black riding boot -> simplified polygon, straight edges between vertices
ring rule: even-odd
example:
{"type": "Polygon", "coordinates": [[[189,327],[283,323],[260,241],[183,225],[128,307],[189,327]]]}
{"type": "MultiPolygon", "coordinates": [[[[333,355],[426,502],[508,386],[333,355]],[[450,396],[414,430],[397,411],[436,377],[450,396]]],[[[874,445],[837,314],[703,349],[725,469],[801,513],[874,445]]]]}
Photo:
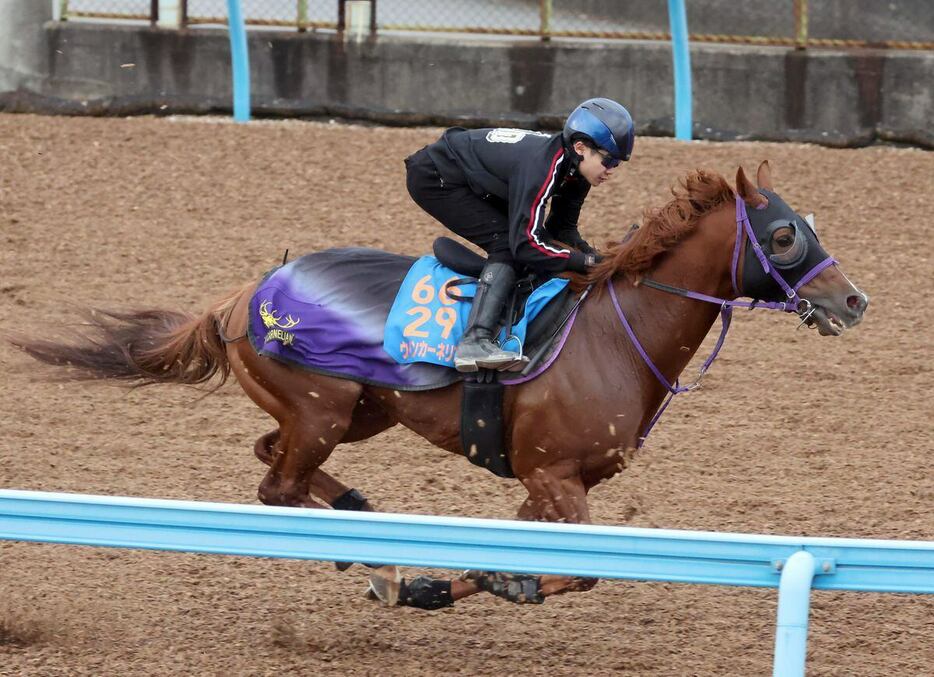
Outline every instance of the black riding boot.
{"type": "Polygon", "coordinates": [[[486,263],[477,284],[477,288],[468,319],[467,328],[455,352],[454,363],[457,370],[463,372],[474,372],[481,368],[495,369],[509,365],[521,359],[521,354],[503,349],[495,342],[495,334],[498,330],[504,305],[514,285],[516,275],[512,266],[505,263],[486,263]]]}

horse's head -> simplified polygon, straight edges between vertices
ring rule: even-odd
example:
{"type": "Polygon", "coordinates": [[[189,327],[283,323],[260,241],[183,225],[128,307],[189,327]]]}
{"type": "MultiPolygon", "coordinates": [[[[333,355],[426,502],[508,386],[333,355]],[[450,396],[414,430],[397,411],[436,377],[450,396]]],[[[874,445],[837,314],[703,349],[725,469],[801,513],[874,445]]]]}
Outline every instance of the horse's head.
{"type": "Polygon", "coordinates": [[[770,168],[767,161],[761,163],[757,172],[757,187],[751,183],[741,166],[737,172],[737,220],[741,220],[743,211],[747,217],[745,250],[738,289],[742,295],[766,301],[791,301],[797,304],[796,310],[808,325],[817,327],[821,335],[837,335],[860,322],[868,305],[869,297],[851,283],[838,267],[836,260],[825,251],[817,237],[812,214],[802,218],[773,191],[770,168]]]}

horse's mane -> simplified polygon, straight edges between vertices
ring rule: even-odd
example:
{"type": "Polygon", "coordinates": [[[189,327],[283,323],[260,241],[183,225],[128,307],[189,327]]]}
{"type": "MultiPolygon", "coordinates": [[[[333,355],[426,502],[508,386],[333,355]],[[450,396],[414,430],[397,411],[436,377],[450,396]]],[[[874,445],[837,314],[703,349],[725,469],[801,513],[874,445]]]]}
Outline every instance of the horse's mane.
{"type": "Polygon", "coordinates": [[[643,225],[621,242],[610,242],[603,252],[604,260],[593,268],[583,281],[588,284],[597,284],[605,281],[618,273],[640,274],[651,268],[657,257],[670,249],[694,229],[699,220],[709,212],[735,199],[735,193],[723,176],[711,170],[697,169],[684,176],[671,190],[673,197],[665,206],[643,210],[643,225]]]}

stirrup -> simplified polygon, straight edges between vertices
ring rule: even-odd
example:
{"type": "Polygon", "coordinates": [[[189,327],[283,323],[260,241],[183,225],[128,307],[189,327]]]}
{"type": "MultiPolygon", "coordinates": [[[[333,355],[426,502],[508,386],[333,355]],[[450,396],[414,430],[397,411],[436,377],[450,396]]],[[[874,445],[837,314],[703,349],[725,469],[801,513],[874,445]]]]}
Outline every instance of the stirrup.
{"type": "Polygon", "coordinates": [[[472,373],[476,372],[480,369],[488,369],[502,371],[509,370],[520,364],[523,365],[528,362],[528,357],[517,354],[512,355],[508,354],[503,354],[503,359],[491,360],[480,358],[473,359],[455,358],[454,365],[457,371],[464,373],[472,373]]]}
{"type": "Polygon", "coordinates": [[[504,365],[498,368],[498,371],[503,372],[517,373],[523,371],[530,360],[528,356],[522,354],[519,358],[510,363],[504,365]]]}
{"type": "Polygon", "coordinates": [[[457,372],[463,373],[474,373],[480,370],[475,361],[468,361],[464,360],[458,361],[456,358],[454,365],[457,372]]]}
{"type": "Polygon", "coordinates": [[[518,372],[523,370],[525,366],[529,361],[529,357],[525,354],[522,340],[517,336],[513,334],[509,334],[506,338],[500,345],[501,350],[506,353],[514,354],[515,358],[510,362],[501,364],[495,368],[499,371],[506,372],[518,372]],[[510,341],[515,341],[518,345],[518,351],[509,351],[504,348],[510,341]]]}
{"type": "Polygon", "coordinates": [[[511,353],[505,352],[500,355],[500,359],[484,358],[480,358],[475,361],[477,367],[487,369],[502,370],[516,363],[522,361],[522,356],[517,353],[511,353]]]}
{"type": "Polygon", "coordinates": [[[489,338],[484,338],[464,345],[459,345],[454,356],[454,367],[461,372],[475,372],[479,369],[498,369],[512,364],[517,360],[522,358],[521,354],[506,350],[493,340],[489,338]],[[472,350],[476,356],[469,355],[472,350]],[[468,353],[467,358],[462,353],[468,353]]]}

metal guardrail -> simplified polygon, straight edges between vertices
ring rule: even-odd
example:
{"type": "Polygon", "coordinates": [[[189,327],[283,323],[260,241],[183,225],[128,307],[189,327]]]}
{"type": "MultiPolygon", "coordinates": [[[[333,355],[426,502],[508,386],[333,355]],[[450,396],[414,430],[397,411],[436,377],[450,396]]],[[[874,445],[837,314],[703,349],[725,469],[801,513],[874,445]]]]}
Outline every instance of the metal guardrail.
{"type": "Polygon", "coordinates": [[[0,539],[320,560],[390,561],[402,565],[454,568],[482,568],[491,570],[777,588],[784,563],[797,551],[809,551],[818,565],[815,589],[885,592],[934,593],[934,541],[900,541],[772,536],[394,514],[315,510],[250,505],[7,490],[0,490],[0,539]]]}
{"type": "Polygon", "coordinates": [[[803,675],[810,589],[934,594],[934,543],[830,538],[790,537],[491,520],[382,513],[361,513],[184,501],[0,490],[0,539],[37,542],[334,561],[382,561],[403,565],[677,582],[780,588],[775,653],[775,675],[803,675]]]}

